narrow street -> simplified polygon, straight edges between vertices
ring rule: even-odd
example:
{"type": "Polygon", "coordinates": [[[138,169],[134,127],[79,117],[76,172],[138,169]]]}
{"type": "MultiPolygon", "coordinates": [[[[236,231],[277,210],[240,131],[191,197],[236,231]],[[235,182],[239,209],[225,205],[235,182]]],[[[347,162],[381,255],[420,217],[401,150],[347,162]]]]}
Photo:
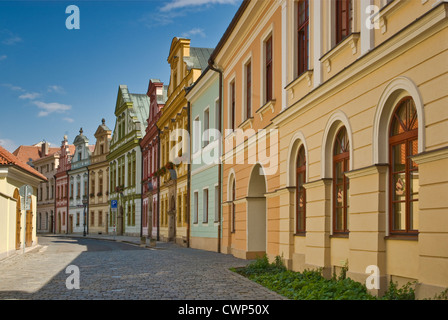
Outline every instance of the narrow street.
{"type": "Polygon", "coordinates": [[[249,262],[229,255],[181,247],[167,243],[158,243],[156,249],[142,248],[136,245],[112,241],[83,238],[76,238],[49,236],[39,236],[40,246],[24,255],[19,255],[0,261],[0,299],[35,299],[52,300],[56,299],[73,300],[100,299],[136,300],[145,299],[193,299],[214,300],[264,300],[283,299],[278,295],[228,270],[231,267],[241,267],[249,262]],[[79,289],[67,289],[66,281],[71,275],[66,269],[70,264],[79,268],[79,289]]]}

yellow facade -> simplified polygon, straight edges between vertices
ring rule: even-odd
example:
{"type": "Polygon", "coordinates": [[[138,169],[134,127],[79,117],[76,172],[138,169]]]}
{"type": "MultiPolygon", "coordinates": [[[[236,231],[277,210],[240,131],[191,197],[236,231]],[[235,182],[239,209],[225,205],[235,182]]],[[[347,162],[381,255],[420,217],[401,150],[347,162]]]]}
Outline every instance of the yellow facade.
{"type": "MultiPolygon", "coordinates": [[[[337,45],[331,37],[333,4],[328,1],[310,1],[310,68],[299,77],[289,68],[286,90],[287,106],[274,121],[280,132],[280,185],[290,191],[280,197],[283,216],[295,219],[296,205],[294,195],[296,188],[295,176],[297,151],[302,144],[305,148],[307,160],[306,171],[306,235],[283,236],[282,253],[291,269],[300,270],[322,266],[328,276],[348,264],[348,276],[363,283],[368,275],[366,268],[370,265],[379,266],[381,286],[377,292],[382,292],[390,280],[403,284],[409,281],[417,281],[417,297],[430,297],[448,286],[448,253],[445,245],[448,235],[442,212],[447,212],[446,193],[448,180],[443,173],[447,155],[448,136],[446,132],[448,123],[446,80],[448,68],[448,35],[447,4],[430,1],[394,1],[387,5],[379,1],[372,2],[379,7],[378,28],[366,28],[362,17],[367,1],[353,1],[352,33],[337,45]],[[418,190],[414,221],[418,226],[417,235],[393,233],[391,222],[391,156],[389,148],[389,137],[392,113],[404,97],[410,97],[415,105],[418,124],[418,149],[412,159],[418,164],[418,176],[413,188],[418,190]],[[337,130],[345,126],[350,141],[349,168],[345,175],[350,182],[349,192],[348,235],[334,234],[333,223],[335,218],[332,152],[337,130]]],[[[297,55],[294,46],[287,46],[288,62],[292,64],[297,55]]],[[[285,224],[284,232],[295,234],[295,223],[285,224]]],[[[287,10],[294,10],[295,2],[287,2],[287,10]]],[[[288,18],[294,26],[292,13],[288,18]]]]}
{"type": "Polygon", "coordinates": [[[188,106],[185,89],[193,84],[199,77],[207,65],[207,61],[198,61],[196,55],[197,50],[209,55],[212,49],[194,48],[190,47],[190,39],[174,38],[171,45],[168,60],[171,70],[170,81],[168,89],[168,97],[157,124],[160,131],[160,163],[167,171],[159,174],[160,180],[160,227],[159,236],[162,241],[173,241],[179,244],[188,246],[189,240],[189,207],[188,172],[189,168],[188,161],[181,161],[181,156],[189,156],[190,143],[188,134],[189,126],[188,106]],[[170,163],[176,163],[172,169],[168,169],[170,163]]]}
{"type": "Polygon", "coordinates": [[[251,1],[243,3],[212,56],[215,66],[223,72],[223,100],[222,107],[224,128],[230,128],[232,100],[236,100],[236,126],[245,129],[278,128],[278,172],[261,179],[254,177],[254,170],[261,165],[248,165],[250,150],[258,143],[249,141],[226,151],[226,140],[223,144],[223,251],[246,259],[265,252],[271,257],[281,255],[289,269],[300,271],[309,268],[322,268],[327,277],[347,266],[350,278],[364,283],[370,274],[368,266],[377,266],[380,285],[371,292],[382,294],[391,280],[403,284],[409,281],[417,281],[416,293],[418,298],[431,297],[448,286],[448,231],[446,222],[448,179],[445,168],[448,163],[448,117],[446,84],[448,80],[448,4],[440,1],[386,1],[382,0],[304,1],[285,0],[277,2],[251,1]],[[273,34],[273,103],[264,103],[265,58],[262,45],[269,34],[273,34]],[[255,198],[265,200],[266,216],[257,217],[266,222],[263,235],[251,233],[251,204],[263,213],[264,204],[256,205],[255,198]],[[253,119],[246,117],[245,67],[249,61],[252,65],[252,89],[253,119]],[[250,248],[250,238],[254,237],[267,245],[250,248]],[[234,164],[239,151],[244,152],[244,165],[234,164]],[[337,15],[343,15],[339,5],[346,5],[350,14],[339,19],[337,15]],[[252,193],[253,183],[267,187],[252,193]],[[304,25],[308,38],[297,36],[304,25]],[[299,165],[300,151],[306,161],[299,165]]]}

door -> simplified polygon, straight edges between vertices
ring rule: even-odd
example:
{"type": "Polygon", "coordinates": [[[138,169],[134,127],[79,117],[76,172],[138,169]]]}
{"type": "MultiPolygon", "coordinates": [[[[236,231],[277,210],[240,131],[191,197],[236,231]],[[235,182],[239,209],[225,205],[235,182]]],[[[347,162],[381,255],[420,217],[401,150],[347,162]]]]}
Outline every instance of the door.
{"type": "Polygon", "coordinates": [[[31,210],[28,210],[26,214],[26,234],[25,241],[26,247],[30,247],[32,245],[32,241],[33,221],[33,214],[31,210]]]}

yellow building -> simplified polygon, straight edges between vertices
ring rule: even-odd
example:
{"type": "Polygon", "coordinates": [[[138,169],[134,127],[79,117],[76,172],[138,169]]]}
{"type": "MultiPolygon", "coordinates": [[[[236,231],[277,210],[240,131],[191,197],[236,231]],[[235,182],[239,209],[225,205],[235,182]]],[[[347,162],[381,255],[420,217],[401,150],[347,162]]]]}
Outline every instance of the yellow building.
{"type": "Polygon", "coordinates": [[[318,0],[277,1],[244,1],[210,59],[223,74],[223,128],[278,128],[279,173],[259,178],[255,169],[264,165],[248,165],[251,143],[238,145],[247,165],[227,166],[234,154],[226,155],[226,143],[223,144],[223,250],[246,259],[265,251],[271,259],[276,255],[282,256],[289,269],[300,271],[309,268],[323,268],[324,275],[329,277],[343,267],[348,266],[347,276],[364,284],[372,269],[378,277],[380,286],[371,291],[381,294],[391,280],[403,284],[415,280],[417,298],[430,297],[448,287],[448,197],[448,170],[448,89],[448,2],[433,0],[342,0],[336,1],[318,0]],[[270,105],[266,98],[267,53],[265,43],[272,33],[273,95],[270,105]],[[254,226],[251,222],[251,203],[263,199],[258,211],[266,214],[260,216],[256,238],[259,245],[252,243],[254,226]],[[248,86],[248,69],[252,80],[248,86]],[[247,111],[253,112],[252,120],[247,111]]]}
{"type": "Polygon", "coordinates": [[[102,124],[98,126],[95,136],[96,140],[95,148],[90,158],[90,165],[88,166],[89,174],[89,211],[89,234],[108,234],[109,208],[109,163],[106,158],[109,153],[109,149],[112,131],[106,126],[104,118],[102,120],[102,124]]]}
{"type": "Polygon", "coordinates": [[[286,191],[280,198],[281,215],[279,224],[281,236],[280,250],[291,269],[322,267],[328,276],[347,264],[350,278],[363,282],[369,274],[368,266],[378,266],[380,281],[379,293],[385,289],[390,280],[401,284],[417,280],[416,297],[430,297],[448,286],[448,222],[446,218],[448,181],[446,166],[448,162],[448,113],[447,104],[448,40],[448,4],[435,0],[415,1],[350,0],[335,1],[283,1],[286,31],[283,48],[288,67],[284,75],[286,106],[273,122],[280,130],[280,187],[286,191]],[[307,30],[309,37],[303,37],[300,30],[307,30]]]}
{"type": "Polygon", "coordinates": [[[17,253],[37,245],[38,241],[36,234],[37,191],[39,183],[48,180],[40,173],[21,161],[15,156],[0,146],[0,260],[17,253]],[[23,185],[28,185],[32,187],[31,201],[29,210],[21,210],[21,198],[19,190],[23,185]]]}
{"type": "Polygon", "coordinates": [[[160,179],[160,227],[159,236],[161,241],[172,241],[185,246],[189,246],[189,197],[188,182],[189,164],[181,159],[190,159],[189,150],[190,145],[189,136],[189,111],[185,89],[189,87],[198,79],[202,72],[208,65],[208,59],[213,49],[190,47],[190,40],[176,37],[172,41],[168,58],[171,71],[168,89],[168,97],[157,124],[160,131],[160,168],[158,172],[160,179]]]}

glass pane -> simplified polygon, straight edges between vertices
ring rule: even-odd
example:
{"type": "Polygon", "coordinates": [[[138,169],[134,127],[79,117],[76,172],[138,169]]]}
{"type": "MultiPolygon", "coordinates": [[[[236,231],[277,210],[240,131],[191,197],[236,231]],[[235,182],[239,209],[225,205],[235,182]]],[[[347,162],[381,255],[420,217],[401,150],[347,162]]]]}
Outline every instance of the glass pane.
{"type": "Polygon", "coordinates": [[[336,162],[335,165],[335,172],[336,184],[342,184],[343,182],[343,173],[342,162],[336,162]]]}
{"type": "Polygon", "coordinates": [[[401,105],[395,112],[392,125],[392,130],[391,134],[392,136],[405,132],[406,128],[406,108],[405,104],[401,104],[401,105]]]}
{"type": "Polygon", "coordinates": [[[396,201],[404,201],[405,199],[406,194],[405,190],[406,184],[405,174],[404,173],[400,173],[398,174],[394,174],[394,180],[393,178],[394,188],[394,196],[393,200],[396,201]]]}
{"type": "Polygon", "coordinates": [[[410,184],[410,193],[411,199],[418,199],[419,185],[419,175],[418,171],[411,171],[410,174],[411,183],[410,184]]]}
{"type": "Polygon", "coordinates": [[[303,189],[302,187],[304,183],[304,173],[302,172],[298,174],[297,177],[297,186],[300,188],[298,189],[303,189]]]}
{"type": "Polygon", "coordinates": [[[300,3],[299,1],[299,25],[303,23],[304,22],[306,17],[305,12],[306,14],[305,7],[305,1],[301,1],[300,3]]]}
{"type": "Polygon", "coordinates": [[[410,229],[413,230],[418,230],[419,226],[419,212],[418,201],[412,201],[410,204],[410,229]]]}
{"type": "Polygon", "coordinates": [[[406,226],[406,225],[405,202],[397,202],[399,203],[394,203],[393,208],[394,212],[393,213],[393,229],[396,230],[405,230],[406,226]]]}
{"type": "Polygon", "coordinates": [[[392,150],[392,154],[393,172],[405,171],[406,156],[405,145],[404,143],[393,146],[392,150]]]}
{"type": "MultiPolygon", "coordinates": [[[[414,155],[418,154],[418,140],[414,140],[410,142],[409,147],[409,148],[411,155],[414,155]]],[[[411,165],[413,169],[418,167],[418,166],[415,162],[411,160],[411,165]]]]}
{"type": "Polygon", "coordinates": [[[335,220],[336,218],[335,225],[335,231],[343,231],[343,208],[339,207],[340,208],[336,208],[336,213],[335,220]]]}
{"type": "Polygon", "coordinates": [[[337,186],[336,200],[336,206],[343,206],[344,192],[342,184],[341,186],[337,186]]]}
{"type": "Polygon", "coordinates": [[[302,231],[304,230],[303,221],[303,212],[302,210],[298,210],[297,213],[297,231],[302,231]]]}

